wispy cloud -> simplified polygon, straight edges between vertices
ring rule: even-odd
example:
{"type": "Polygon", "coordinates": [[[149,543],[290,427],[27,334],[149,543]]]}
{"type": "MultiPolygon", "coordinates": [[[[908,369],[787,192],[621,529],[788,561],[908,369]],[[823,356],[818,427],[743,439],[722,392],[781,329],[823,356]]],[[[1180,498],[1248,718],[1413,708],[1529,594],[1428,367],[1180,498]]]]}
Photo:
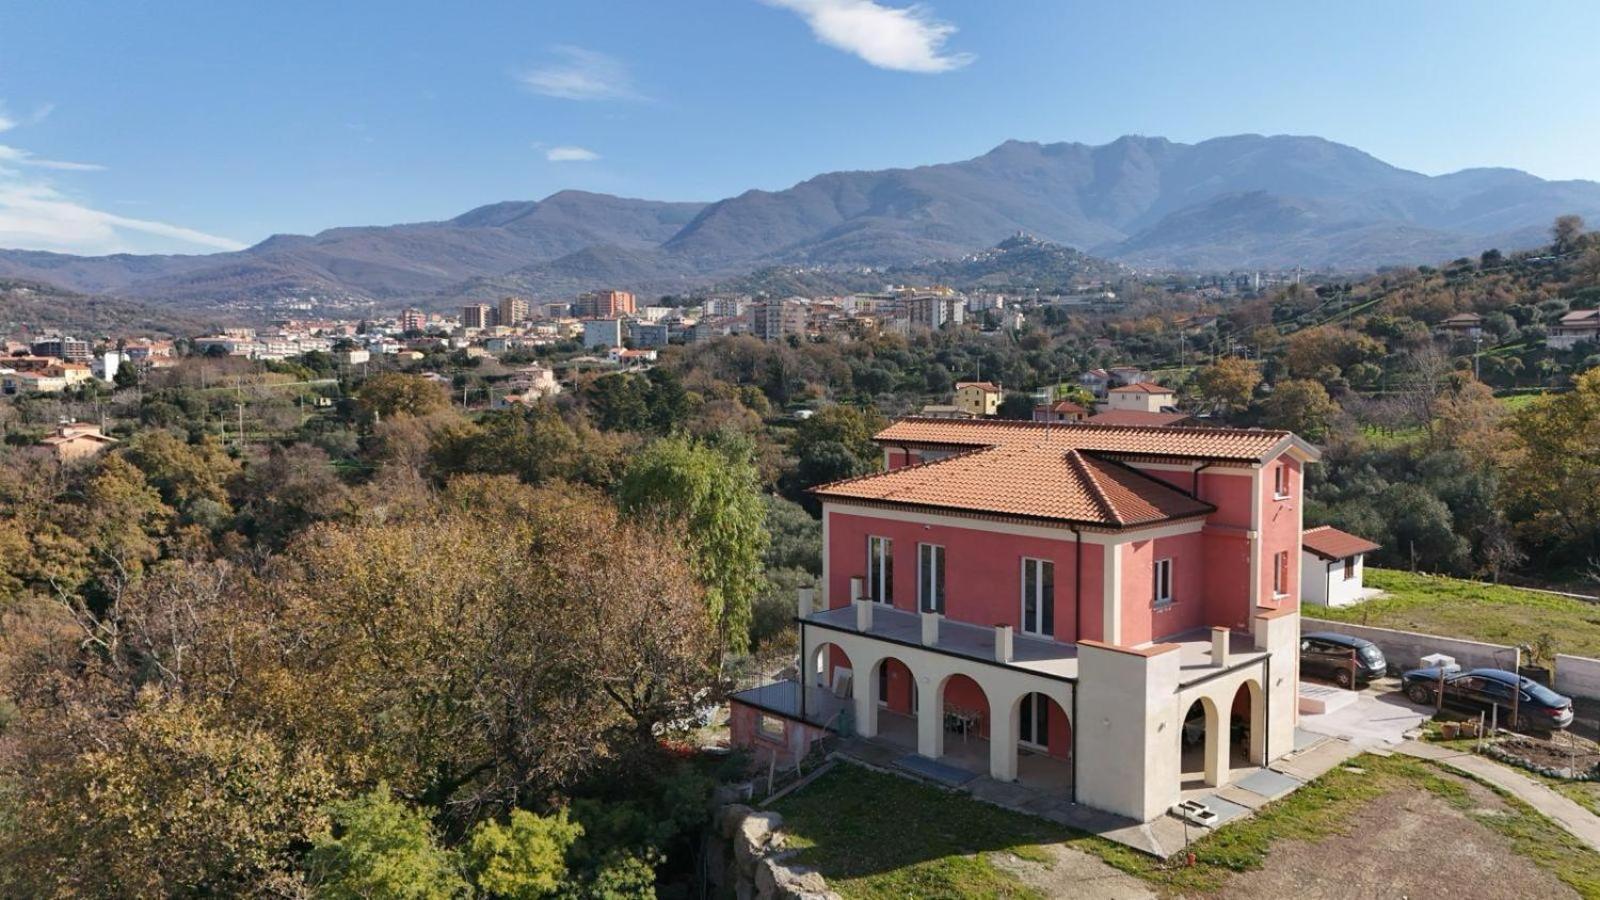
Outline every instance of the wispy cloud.
{"type": "Polygon", "coordinates": [[[573,46],[559,46],[552,49],[552,58],[540,65],[526,69],[516,74],[517,79],[527,90],[547,96],[575,100],[639,99],[627,65],[621,60],[606,54],[573,46]]]}
{"type": "Polygon", "coordinates": [[[546,150],[545,155],[547,160],[551,162],[588,162],[601,159],[600,154],[587,148],[576,146],[555,146],[546,150]]]}
{"type": "MultiPolygon", "coordinates": [[[[41,158],[26,149],[0,144],[0,247],[92,254],[208,249],[237,250],[246,246],[238,241],[159,221],[126,217],[98,210],[66,194],[52,181],[52,173],[79,173],[103,171],[104,165],[41,158]]],[[[0,132],[39,121],[54,109],[46,103],[23,123],[0,114],[0,132]]]]}
{"type": "Polygon", "coordinates": [[[231,239],[163,222],[127,217],[94,209],[71,199],[48,184],[15,179],[0,169],[0,247],[91,254],[186,249],[240,250],[246,245],[231,239]]]}
{"type": "Polygon", "coordinates": [[[63,171],[104,171],[105,167],[99,164],[74,162],[41,158],[26,150],[6,145],[0,145],[0,165],[8,164],[63,171]]]}
{"type": "Polygon", "coordinates": [[[769,5],[794,12],[807,22],[816,38],[823,43],[852,54],[878,68],[917,73],[941,73],[966,66],[976,58],[973,53],[945,53],[945,43],[958,29],[954,25],[934,18],[931,10],[920,4],[903,7],[885,6],[871,0],[761,0],[769,5]]]}

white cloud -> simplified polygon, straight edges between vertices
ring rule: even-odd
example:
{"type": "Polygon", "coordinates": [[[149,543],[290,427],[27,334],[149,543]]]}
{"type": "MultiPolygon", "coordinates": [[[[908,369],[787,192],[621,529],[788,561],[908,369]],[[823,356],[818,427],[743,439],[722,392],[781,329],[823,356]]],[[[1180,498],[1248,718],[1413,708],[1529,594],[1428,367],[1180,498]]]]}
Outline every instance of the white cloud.
{"type": "Polygon", "coordinates": [[[16,120],[0,112],[0,132],[8,131],[13,128],[18,124],[16,120]]]}
{"type": "Polygon", "coordinates": [[[0,145],[0,165],[8,164],[64,171],[102,171],[106,168],[100,164],[74,162],[39,158],[29,151],[5,145],[0,145]]]}
{"type": "Polygon", "coordinates": [[[587,148],[576,146],[556,146],[546,150],[546,159],[551,162],[587,162],[597,160],[601,158],[599,154],[587,148]]]}
{"type": "Polygon", "coordinates": [[[547,96],[576,100],[639,99],[628,68],[624,62],[606,54],[573,46],[560,46],[553,49],[554,59],[544,64],[518,73],[516,78],[527,90],[547,96]]]}
{"type": "Polygon", "coordinates": [[[818,40],[825,44],[850,53],[879,68],[916,73],[940,73],[963,67],[977,58],[972,53],[944,53],[945,42],[958,30],[955,26],[934,18],[930,10],[920,4],[902,8],[885,6],[871,0],[762,0],[769,5],[793,11],[805,20],[818,40]]]}
{"type": "Polygon", "coordinates": [[[161,222],[127,217],[94,209],[71,199],[47,184],[16,179],[0,170],[0,247],[86,254],[103,254],[123,252],[168,252],[182,250],[239,250],[247,246],[231,239],[161,222]]]}

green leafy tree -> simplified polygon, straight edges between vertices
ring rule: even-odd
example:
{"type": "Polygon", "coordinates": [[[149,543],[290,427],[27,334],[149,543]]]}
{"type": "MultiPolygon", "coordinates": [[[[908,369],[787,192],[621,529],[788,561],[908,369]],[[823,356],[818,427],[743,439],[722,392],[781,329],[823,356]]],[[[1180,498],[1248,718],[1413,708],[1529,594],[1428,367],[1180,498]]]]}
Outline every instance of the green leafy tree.
{"type": "Polygon", "coordinates": [[[1291,379],[1277,383],[1273,392],[1262,404],[1262,411],[1266,424],[1272,427],[1287,429],[1309,439],[1316,440],[1326,436],[1330,421],[1340,408],[1330,397],[1323,385],[1315,381],[1302,379],[1291,379]]]}
{"type": "Polygon", "coordinates": [[[583,833],[582,825],[569,820],[567,811],[563,809],[551,816],[539,816],[524,810],[514,810],[505,824],[487,820],[475,827],[466,846],[465,857],[474,882],[480,891],[491,896],[511,900],[537,900],[555,895],[562,890],[567,878],[566,853],[583,833]]]}
{"type": "Polygon", "coordinates": [[[1501,497],[1516,527],[1530,541],[1546,547],[1575,562],[1600,557],[1600,481],[1594,474],[1600,471],[1600,368],[1579,375],[1571,393],[1543,396],[1512,416],[1509,427],[1510,441],[1501,497]]]}
{"type": "Polygon", "coordinates": [[[399,372],[381,372],[366,379],[356,391],[356,398],[362,410],[368,415],[382,420],[399,415],[424,416],[441,410],[449,406],[449,400],[442,386],[423,377],[399,372]]]}
{"type": "Polygon", "coordinates": [[[432,900],[468,896],[470,888],[462,874],[458,855],[439,846],[427,816],[393,797],[386,785],[380,785],[374,792],[331,806],[333,829],[317,838],[308,857],[308,868],[318,896],[335,900],[432,900]]]}
{"type": "Polygon", "coordinates": [[[1215,363],[1200,370],[1196,375],[1196,385],[1203,398],[1221,405],[1228,410],[1244,409],[1249,406],[1255,390],[1262,378],[1259,368],[1249,361],[1238,357],[1224,357],[1215,363]]]}
{"type": "Polygon", "coordinates": [[[652,515],[680,523],[692,555],[692,570],[706,587],[707,611],[717,624],[724,648],[736,652],[747,650],[752,601],[763,584],[763,561],[770,538],[765,526],[766,509],[747,447],[735,442],[716,448],[685,438],[665,438],[655,442],[631,462],[617,489],[622,508],[634,515],[652,515]]]}

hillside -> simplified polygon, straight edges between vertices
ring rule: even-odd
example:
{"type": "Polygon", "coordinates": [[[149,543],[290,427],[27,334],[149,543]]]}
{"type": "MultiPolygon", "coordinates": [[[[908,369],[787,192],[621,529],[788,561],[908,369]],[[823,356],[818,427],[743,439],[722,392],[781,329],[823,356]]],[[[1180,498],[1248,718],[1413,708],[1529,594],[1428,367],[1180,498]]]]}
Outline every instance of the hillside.
{"type": "Polygon", "coordinates": [[[0,279],[0,333],[20,335],[62,333],[88,338],[101,335],[136,336],[178,336],[199,333],[215,327],[218,323],[210,318],[148,302],[85,295],[64,291],[51,285],[15,279],[0,279]]]}
{"type": "Polygon", "coordinates": [[[331,229],[311,236],[278,235],[240,252],[195,256],[84,256],[0,250],[0,275],[50,282],[74,291],[114,293],[191,305],[309,295],[393,302],[486,295],[509,290],[557,296],[601,284],[650,292],[681,290],[770,266],[881,268],[960,258],[1021,232],[1101,257],[1146,267],[1202,270],[1299,267],[1355,271],[1448,258],[1488,245],[1509,250],[1536,244],[1549,221],[1566,212],[1600,219],[1600,183],[1547,181],[1512,169],[1476,169],[1432,177],[1390,165],[1357,149],[1315,137],[1241,135],[1188,144],[1131,135],[1101,146],[1010,141],[975,159],[914,168],[827,173],[780,191],[751,191],[709,204],[656,202],[567,190],[540,201],[495,203],[444,221],[331,229]]]}

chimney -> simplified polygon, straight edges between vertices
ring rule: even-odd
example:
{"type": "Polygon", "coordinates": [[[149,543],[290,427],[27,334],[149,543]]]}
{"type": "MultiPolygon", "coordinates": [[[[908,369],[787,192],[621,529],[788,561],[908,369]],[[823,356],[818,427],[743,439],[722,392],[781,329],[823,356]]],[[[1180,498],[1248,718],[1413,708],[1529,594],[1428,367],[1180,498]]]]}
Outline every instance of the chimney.
{"type": "Polygon", "coordinates": [[[941,614],[925,611],[920,614],[921,634],[921,643],[925,646],[934,646],[938,643],[941,614]]]}
{"type": "Polygon", "coordinates": [[[1212,634],[1211,649],[1211,661],[1214,666],[1224,667],[1228,664],[1229,650],[1230,629],[1223,626],[1214,626],[1211,630],[1212,634]]]}
{"type": "Polygon", "coordinates": [[[1011,625],[1004,624],[994,626],[994,653],[996,662],[1009,663],[1013,661],[1013,629],[1011,625]]]}

